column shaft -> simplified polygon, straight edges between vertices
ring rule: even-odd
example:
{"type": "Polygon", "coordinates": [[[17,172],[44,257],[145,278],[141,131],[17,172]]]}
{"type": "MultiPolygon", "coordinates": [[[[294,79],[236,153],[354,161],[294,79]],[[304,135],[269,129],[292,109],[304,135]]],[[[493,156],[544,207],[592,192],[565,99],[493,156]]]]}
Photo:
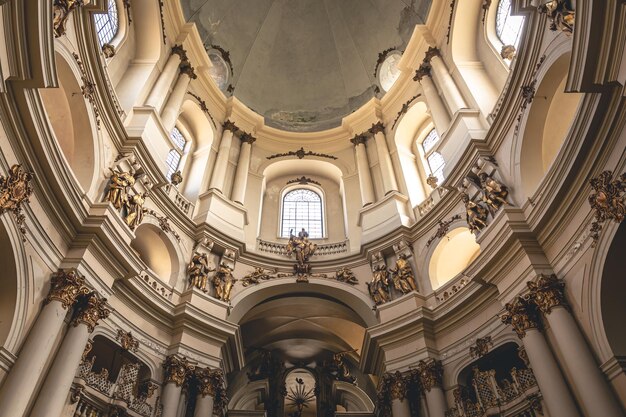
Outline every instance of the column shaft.
{"type": "Polygon", "coordinates": [[[182,390],[182,386],[178,386],[175,382],[170,382],[165,385],[162,394],[162,405],[163,403],[162,417],[177,417],[178,408],[181,397],[182,390]]]}
{"type": "Polygon", "coordinates": [[[542,333],[536,329],[528,329],[523,339],[524,346],[539,387],[551,417],[579,417],[580,415],[566,384],[564,378],[550,349],[542,333]]]}
{"type": "Polygon", "coordinates": [[[50,301],[42,310],[35,322],[14,364],[5,380],[0,393],[0,417],[12,417],[24,415],[29,402],[35,390],[38,380],[45,370],[45,365],[54,347],[55,342],[62,328],[67,311],[60,301],[50,301]]]}
{"type": "Polygon", "coordinates": [[[222,136],[214,169],[209,188],[223,193],[223,191],[230,153],[233,137],[233,131],[229,129],[224,129],[222,136]]]}
{"type": "Polygon", "coordinates": [[[435,79],[440,86],[443,94],[453,115],[459,110],[467,107],[467,106],[455,82],[451,76],[445,64],[440,56],[433,56],[430,61],[433,69],[435,79]]]}
{"type": "Polygon", "coordinates": [[[191,79],[189,75],[185,73],[181,73],[179,76],[175,86],[162,112],[161,117],[162,122],[168,134],[174,127],[182,106],[185,95],[191,79]]]}
{"type": "Polygon", "coordinates": [[[363,143],[359,143],[355,145],[357,167],[359,178],[359,182],[362,199],[362,205],[365,206],[375,202],[375,198],[370,169],[365,144],[363,143]]]}
{"type": "Polygon", "coordinates": [[[234,182],[233,188],[231,196],[231,200],[235,202],[243,205],[246,191],[248,176],[251,154],[252,143],[247,140],[241,142],[241,147],[234,182]]]}
{"type": "Polygon", "coordinates": [[[167,96],[168,91],[175,79],[178,72],[178,69],[181,62],[181,58],[177,53],[172,53],[169,58],[162,72],[159,76],[150,93],[146,101],[146,106],[154,107],[157,112],[160,112],[167,96]]]}
{"type": "Polygon", "coordinates": [[[436,129],[440,136],[444,134],[448,129],[450,125],[450,116],[430,76],[424,76],[420,82],[423,91],[436,129]]]}
{"type": "MultiPolygon", "coordinates": [[[[392,417],[411,417],[410,410],[408,399],[402,399],[404,400],[397,399],[393,399],[391,404],[392,410],[392,417]]],[[[198,416],[193,416],[196,417],[198,416]]]]}
{"type": "Polygon", "coordinates": [[[204,396],[198,395],[195,407],[194,417],[212,417],[213,413],[214,399],[212,396],[208,395],[204,396]]]}
{"type": "Polygon", "coordinates": [[[70,327],[54,360],[52,367],[49,372],[32,411],[30,417],[58,417],[61,413],[66,403],[69,392],[77,369],[81,361],[82,355],[89,338],[89,329],[87,325],[82,324],[70,327]]]}
{"type": "Polygon", "coordinates": [[[615,417],[623,417],[624,415],[600,369],[597,365],[590,350],[570,312],[562,306],[557,306],[546,317],[554,334],[556,341],[580,399],[587,415],[592,416],[615,417]]]}
{"type": "Polygon", "coordinates": [[[441,388],[437,386],[433,386],[430,390],[425,392],[426,401],[429,414],[429,417],[445,417],[447,407],[444,394],[441,388]]]}
{"type": "Polygon", "coordinates": [[[385,195],[393,191],[398,191],[398,186],[389,151],[384,132],[378,130],[374,135],[374,137],[376,144],[382,176],[384,191],[385,195]]]}

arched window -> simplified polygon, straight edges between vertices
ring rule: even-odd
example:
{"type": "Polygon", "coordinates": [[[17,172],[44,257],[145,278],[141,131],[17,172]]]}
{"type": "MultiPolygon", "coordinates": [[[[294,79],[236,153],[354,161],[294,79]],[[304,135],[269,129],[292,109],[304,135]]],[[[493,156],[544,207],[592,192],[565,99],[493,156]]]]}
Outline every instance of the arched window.
{"type": "Polygon", "coordinates": [[[170,179],[171,175],[176,172],[180,168],[181,162],[182,157],[186,149],[187,141],[183,135],[178,128],[174,127],[174,128],[170,134],[170,138],[174,146],[174,149],[170,150],[166,159],[166,163],[168,167],[168,171],[166,175],[166,179],[170,179]]]}
{"type": "Polygon", "coordinates": [[[445,162],[442,156],[439,152],[434,151],[434,147],[439,142],[440,138],[436,130],[432,129],[424,139],[421,144],[424,157],[427,166],[425,167],[428,174],[436,176],[439,184],[444,180],[444,176],[443,171],[445,166],[445,162]]]}
{"type": "Polygon", "coordinates": [[[118,31],[119,25],[119,20],[116,0],[108,0],[108,9],[107,13],[97,14],[94,15],[95,25],[99,41],[101,46],[110,42],[114,38],[118,31]]]}
{"type": "Polygon", "coordinates": [[[304,188],[299,188],[288,192],[284,195],[282,205],[281,237],[288,238],[292,230],[296,236],[303,227],[308,233],[310,238],[323,238],[323,210],[321,197],[317,192],[304,188]]]}
{"type": "Polygon", "coordinates": [[[503,45],[512,45],[517,48],[519,42],[520,36],[524,21],[523,16],[511,16],[511,0],[500,0],[497,11],[496,20],[496,33],[503,45]]]}

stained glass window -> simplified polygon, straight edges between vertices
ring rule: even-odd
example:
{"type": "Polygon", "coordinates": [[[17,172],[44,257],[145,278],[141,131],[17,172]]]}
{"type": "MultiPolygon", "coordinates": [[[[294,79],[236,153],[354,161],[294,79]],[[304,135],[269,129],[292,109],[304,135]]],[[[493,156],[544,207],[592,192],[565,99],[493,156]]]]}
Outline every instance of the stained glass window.
{"type": "Polygon", "coordinates": [[[323,224],[322,201],[319,194],[309,189],[296,189],[285,194],[283,201],[281,231],[281,237],[288,238],[292,230],[295,235],[303,228],[309,233],[309,238],[323,238],[323,224]]]}
{"type": "Polygon", "coordinates": [[[181,159],[185,149],[187,141],[179,129],[175,127],[170,134],[170,138],[175,147],[175,149],[170,150],[167,156],[166,160],[166,164],[168,167],[168,171],[166,175],[166,178],[170,179],[171,175],[179,169],[181,159]]]}
{"type": "Polygon", "coordinates": [[[94,17],[96,30],[101,46],[110,42],[114,38],[118,31],[119,25],[118,11],[117,7],[116,0],[108,0],[108,9],[107,13],[95,14],[94,17]]]}
{"type": "Polygon", "coordinates": [[[496,22],[496,33],[501,42],[505,45],[512,45],[517,48],[520,38],[521,31],[523,26],[524,20],[523,16],[511,16],[511,0],[500,0],[497,11],[496,22]]]}

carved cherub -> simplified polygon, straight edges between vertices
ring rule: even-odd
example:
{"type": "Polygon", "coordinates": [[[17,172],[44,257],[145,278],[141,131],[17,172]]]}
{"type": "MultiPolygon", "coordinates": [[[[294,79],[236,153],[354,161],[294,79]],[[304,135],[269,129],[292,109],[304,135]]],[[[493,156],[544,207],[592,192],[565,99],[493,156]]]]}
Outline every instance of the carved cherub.
{"type": "Polygon", "coordinates": [[[470,200],[469,196],[465,192],[462,195],[462,200],[465,206],[466,212],[466,220],[469,228],[471,232],[475,234],[483,229],[487,225],[487,221],[488,211],[485,207],[470,200]]]}
{"type": "Polygon", "coordinates": [[[479,174],[480,183],[483,195],[483,200],[488,207],[495,213],[500,209],[502,205],[508,205],[506,199],[509,193],[508,187],[503,184],[486,173],[483,172],[479,174]]]}
{"type": "Polygon", "coordinates": [[[353,272],[349,269],[345,267],[343,267],[337,271],[335,277],[337,281],[344,282],[349,284],[354,285],[358,284],[358,281],[353,272]]]}

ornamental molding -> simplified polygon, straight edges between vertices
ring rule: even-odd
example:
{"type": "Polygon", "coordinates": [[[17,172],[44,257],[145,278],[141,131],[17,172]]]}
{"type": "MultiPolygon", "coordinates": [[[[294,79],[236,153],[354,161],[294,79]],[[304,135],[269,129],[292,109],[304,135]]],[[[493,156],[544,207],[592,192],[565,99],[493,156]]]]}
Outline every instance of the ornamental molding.
{"type": "Polygon", "coordinates": [[[592,247],[596,246],[600,236],[604,222],[611,221],[620,224],[626,216],[626,173],[622,173],[619,177],[614,178],[613,172],[609,170],[602,172],[599,176],[592,178],[589,182],[594,192],[588,197],[588,201],[593,212],[594,218],[590,231],[593,240],[592,247]]]}
{"type": "Polygon", "coordinates": [[[44,301],[44,304],[48,304],[52,301],[59,301],[65,310],[69,310],[75,303],[79,296],[87,295],[89,291],[85,285],[85,278],[79,274],[76,270],[59,270],[51,276],[51,286],[48,295],[44,301]]]}
{"type": "Polygon", "coordinates": [[[75,327],[81,324],[86,325],[91,334],[101,319],[105,319],[110,315],[111,311],[108,307],[106,298],[100,297],[96,292],[90,292],[89,294],[79,297],[76,310],[71,324],[75,327]]]}
{"type": "Polygon", "coordinates": [[[117,333],[116,340],[118,340],[122,349],[128,351],[133,352],[137,352],[139,348],[139,344],[138,340],[134,338],[134,337],[130,331],[127,332],[121,329],[119,329],[117,333]]]}
{"type": "Polygon", "coordinates": [[[284,157],[295,156],[299,159],[302,159],[308,156],[312,156],[329,159],[335,160],[339,159],[337,157],[327,154],[314,152],[310,150],[306,152],[302,146],[301,148],[295,151],[291,151],[284,153],[280,153],[271,155],[265,158],[269,160],[284,157]]]}
{"type": "Polygon", "coordinates": [[[26,171],[21,164],[15,164],[9,170],[9,175],[5,177],[0,175],[0,215],[9,212],[13,213],[16,222],[23,239],[25,241],[26,230],[25,223],[26,218],[22,211],[23,204],[30,202],[30,198],[33,193],[33,187],[32,183],[33,177],[33,173],[26,171]]]}
{"type": "Polygon", "coordinates": [[[97,93],[96,84],[90,79],[83,63],[77,53],[73,52],[72,51],[72,55],[76,62],[79,68],[81,74],[81,78],[82,84],[80,87],[81,93],[86,100],[88,100],[92,108],[96,122],[97,129],[101,131],[101,114],[97,104],[97,93]]]}
{"type": "Polygon", "coordinates": [[[286,185],[297,184],[305,185],[310,184],[314,184],[320,186],[321,186],[321,183],[308,177],[302,176],[302,177],[294,179],[287,181],[286,185]]]}
{"type": "Polygon", "coordinates": [[[536,306],[528,295],[523,296],[519,296],[505,305],[505,312],[500,315],[502,322],[512,326],[520,339],[523,339],[527,331],[532,329],[541,330],[540,318],[536,306]]]}
{"type": "Polygon", "coordinates": [[[426,247],[429,247],[434,240],[440,239],[446,236],[449,231],[451,224],[457,221],[462,219],[461,215],[458,214],[453,216],[448,220],[438,222],[438,228],[435,234],[430,237],[426,244],[426,247]]]}
{"type": "Polygon", "coordinates": [[[417,94],[411,98],[403,104],[400,110],[397,114],[392,124],[392,125],[391,129],[394,130],[398,122],[403,115],[407,113],[411,106],[411,104],[421,96],[421,94],[417,94]]]}
{"type": "Polygon", "coordinates": [[[526,283],[530,291],[530,295],[533,301],[541,312],[546,315],[549,315],[555,307],[560,307],[569,308],[566,298],[565,291],[565,284],[564,280],[560,279],[555,275],[548,275],[540,274],[536,282],[530,281],[526,283]]]}

